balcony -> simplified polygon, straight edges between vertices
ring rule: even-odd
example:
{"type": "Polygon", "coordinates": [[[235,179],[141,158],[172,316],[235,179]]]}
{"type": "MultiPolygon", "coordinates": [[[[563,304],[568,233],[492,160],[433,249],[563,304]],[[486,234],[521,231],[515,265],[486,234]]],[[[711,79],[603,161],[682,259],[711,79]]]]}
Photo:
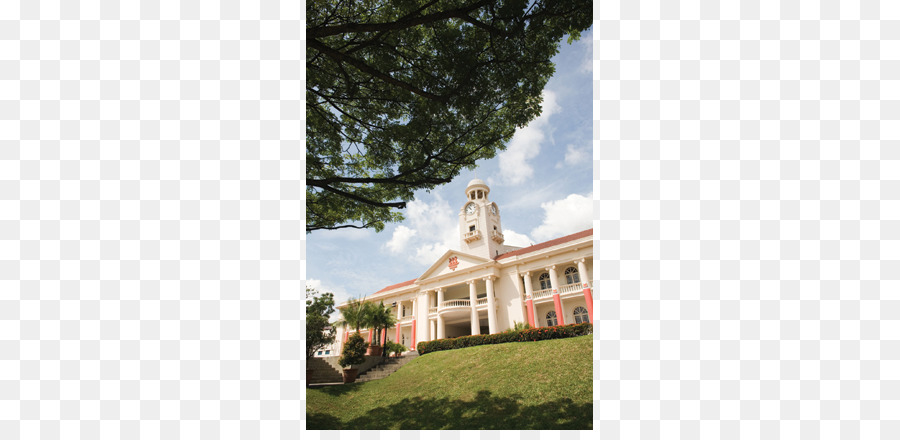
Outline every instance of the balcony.
{"type": "Polygon", "coordinates": [[[560,295],[577,292],[582,292],[583,290],[582,284],[579,282],[577,283],[567,284],[560,287],[559,291],[560,295]]]}
{"type": "Polygon", "coordinates": [[[532,297],[532,298],[536,300],[537,299],[544,298],[552,296],[552,289],[547,288],[549,289],[545,289],[534,291],[532,297]]]}
{"type": "Polygon", "coordinates": [[[441,311],[447,309],[451,308],[466,307],[470,307],[470,300],[466,299],[454,299],[452,300],[448,300],[441,303],[439,308],[441,311]]]}
{"type": "Polygon", "coordinates": [[[463,236],[464,241],[467,243],[481,239],[481,233],[478,229],[474,231],[470,231],[465,233],[463,236]]]}
{"type": "Polygon", "coordinates": [[[476,300],[476,306],[488,305],[488,301],[487,298],[481,298],[476,300]]]}
{"type": "Polygon", "coordinates": [[[503,235],[500,231],[494,230],[492,231],[491,232],[491,239],[492,239],[499,244],[502,244],[504,241],[504,237],[503,235]]]}

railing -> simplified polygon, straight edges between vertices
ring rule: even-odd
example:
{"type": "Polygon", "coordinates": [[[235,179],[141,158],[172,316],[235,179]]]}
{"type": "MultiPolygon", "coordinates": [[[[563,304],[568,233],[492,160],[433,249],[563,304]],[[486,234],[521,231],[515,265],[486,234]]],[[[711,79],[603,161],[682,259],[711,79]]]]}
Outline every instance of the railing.
{"type": "Polygon", "coordinates": [[[433,314],[436,313],[438,308],[436,307],[430,307],[429,310],[429,314],[433,314]]]}
{"type": "Polygon", "coordinates": [[[440,309],[455,307],[470,307],[470,301],[467,299],[455,299],[453,300],[449,300],[445,301],[440,305],[440,309]]]}
{"type": "Polygon", "coordinates": [[[494,231],[491,231],[491,238],[495,240],[495,241],[499,243],[503,243],[504,239],[504,237],[502,233],[496,230],[492,230],[494,231]]]}
{"type": "Polygon", "coordinates": [[[583,290],[582,285],[580,282],[579,283],[575,283],[564,285],[560,287],[559,292],[561,294],[576,292],[580,292],[583,290]]]}
{"type": "Polygon", "coordinates": [[[481,234],[480,230],[476,230],[474,231],[469,231],[464,234],[463,239],[467,242],[473,241],[481,238],[481,234]]]}
{"type": "Polygon", "coordinates": [[[477,299],[476,306],[486,305],[488,302],[487,298],[479,298],[481,299],[477,299]]]}
{"type": "Polygon", "coordinates": [[[408,315],[400,318],[399,321],[401,323],[405,323],[410,322],[413,320],[414,316],[412,315],[408,315]]]}
{"type": "Polygon", "coordinates": [[[546,297],[550,297],[552,294],[552,289],[541,289],[543,290],[538,290],[533,292],[532,298],[537,299],[546,297]]]}

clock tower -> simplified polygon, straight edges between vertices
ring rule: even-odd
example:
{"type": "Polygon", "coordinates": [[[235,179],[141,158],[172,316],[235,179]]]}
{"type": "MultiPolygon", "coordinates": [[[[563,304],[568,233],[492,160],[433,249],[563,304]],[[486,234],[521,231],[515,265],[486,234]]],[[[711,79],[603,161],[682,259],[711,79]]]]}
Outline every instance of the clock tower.
{"type": "Polygon", "coordinates": [[[503,245],[504,239],[502,231],[498,206],[488,199],[489,187],[481,180],[476,178],[469,182],[466,189],[467,200],[461,209],[459,215],[460,249],[466,253],[491,259],[506,251],[507,246],[503,245]]]}

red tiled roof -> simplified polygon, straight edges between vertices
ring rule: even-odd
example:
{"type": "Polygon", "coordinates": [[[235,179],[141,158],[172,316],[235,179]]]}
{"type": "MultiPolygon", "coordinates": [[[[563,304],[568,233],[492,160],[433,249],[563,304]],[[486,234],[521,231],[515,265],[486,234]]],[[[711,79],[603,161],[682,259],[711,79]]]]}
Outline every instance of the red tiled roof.
{"type": "MultiPolygon", "coordinates": [[[[589,236],[593,234],[593,228],[587,230],[565,236],[520,249],[508,252],[495,257],[494,260],[498,260],[509,257],[525,254],[571,241],[581,238],[589,236]]],[[[372,295],[373,296],[389,291],[414,284],[418,278],[388,286],[383,288],[372,295]]]]}
{"type": "Polygon", "coordinates": [[[581,238],[593,235],[593,228],[587,230],[565,236],[520,249],[508,252],[500,255],[493,259],[498,260],[510,257],[529,253],[557,245],[561,244],[581,238]]]}
{"type": "Polygon", "coordinates": [[[373,295],[376,295],[380,293],[407,286],[413,284],[417,279],[418,278],[388,286],[374,293],[376,294],[373,295]]]}

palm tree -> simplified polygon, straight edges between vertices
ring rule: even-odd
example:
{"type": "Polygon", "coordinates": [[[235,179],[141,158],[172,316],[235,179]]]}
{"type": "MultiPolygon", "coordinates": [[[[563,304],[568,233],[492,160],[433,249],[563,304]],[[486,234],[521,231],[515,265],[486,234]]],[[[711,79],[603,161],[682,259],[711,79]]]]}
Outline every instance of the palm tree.
{"type": "MultiPolygon", "coordinates": [[[[377,336],[382,329],[387,329],[395,325],[397,321],[395,315],[390,307],[386,307],[382,301],[379,305],[370,302],[370,308],[368,311],[369,325],[373,327],[377,336]]],[[[387,338],[385,338],[385,341],[382,345],[382,353],[385,353],[384,347],[386,346],[387,338]]]]}
{"type": "Polygon", "coordinates": [[[360,333],[360,327],[369,327],[368,316],[369,303],[364,302],[362,299],[355,299],[355,298],[348,301],[348,303],[343,307],[339,309],[341,313],[342,317],[336,324],[339,325],[346,325],[352,328],[355,328],[357,334],[360,333]]]}

